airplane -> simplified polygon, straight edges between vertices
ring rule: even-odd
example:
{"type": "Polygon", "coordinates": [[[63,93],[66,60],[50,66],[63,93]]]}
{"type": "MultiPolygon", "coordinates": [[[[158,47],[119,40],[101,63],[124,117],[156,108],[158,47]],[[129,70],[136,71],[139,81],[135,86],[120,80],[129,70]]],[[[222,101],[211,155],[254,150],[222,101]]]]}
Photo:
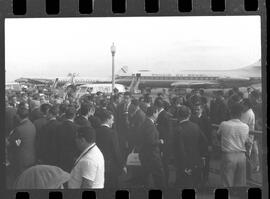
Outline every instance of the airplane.
{"type": "Polygon", "coordinates": [[[68,87],[68,86],[73,84],[79,86],[84,84],[95,83],[111,83],[111,79],[110,78],[98,77],[78,77],[78,74],[72,73],[70,73],[66,76],[68,77],[59,77],[54,79],[48,78],[49,79],[41,78],[20,78],[15,80],[15,82],[22,84],[30,85],[43,86],[49,86],[53,88],[60,87],[68,87]]]}
{"type": "Polygon", "coordinates": [[[246,67],[241,68],[237,69],[227,70],[203,70],[199,71],[185,70],[178,74],[154,74],[149,70],[139,70],[138,72],[129,74],[126,67],[124,71],[122,69],[122,74],[116,76],[116,83],[125,85],[129,87],[134,90],[142,90],[146,88],[170,88],[174,87],[181,88],[219,88],[246,87],[250,86],[254,84],[261,84],[261,59],[255,63],[246,67]]]}

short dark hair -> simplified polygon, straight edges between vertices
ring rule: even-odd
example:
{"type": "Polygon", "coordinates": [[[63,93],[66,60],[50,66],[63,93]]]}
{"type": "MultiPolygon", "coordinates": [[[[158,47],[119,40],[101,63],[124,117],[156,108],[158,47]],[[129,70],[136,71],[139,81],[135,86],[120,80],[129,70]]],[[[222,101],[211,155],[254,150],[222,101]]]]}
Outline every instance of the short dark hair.
{"type": "Polygon", "coordinates": [[[144,99],[144,102],[148,103],[152,103],[152,97],[150,95],[146,95],[144,99]]]}
{"type": "Polygon", "coordinates": [[[44,115],[48,113],[48,112],[51,107],[51,105],[47,103],[45,103],[40,106],[40,110],[44,115]]]}
{"type": "Polygon", "coordinates": [[[242,105],[247,106],[249,109],[252,108],[252,104],[249,98],[244,98],[242,102],[242,105]]]}
{"type": "Polygon", "coordinates": [[[157,97],[154,102],[154,105],[159,108],[163,108],[164,106],[164,102],[162,98],[161,97],[157,97]]]}
{"type": "Polygon", "coordinates": [[[241,103],[235,103],[231,105],[230,109],[230,113],[232,118],[239,118],[241,115],[243,111],[243,107],[241,103]]]}
{"type": "Polygon", "coordinates": [[[177,111],[177,115],[178,119],[184,119],[188,118],[191,114],[191,111],[189,107],[182,105],[184,106],[179,107],[177,111]]]}
{"type": "Polygon", "coordinates": [[[105,122],[113,116],[113,113],[111,111],[107,110],[101,110],[99,116],[99,118],[102,124],[103,123],[105,122]]]}
{"type": "Polygon", "coordinates": [[[74,106],[72,105],[68,105],[66,108],[65,112],[65,116],[67,119],[71,119],[75,117],[76,113],[76,110],[74,106]]]}
{"type": "Polygon", "coordinates": [[[82,103],[80,109],[80,114],[84,116],[88,114],[91,109],[91,105],[88,103],[82,103]]]}
{"type": "Polygon", "coordinates": [[[152,115],[158,111],[158,108],[155,106],[151,106],[147,108],[146,112],[146,116],[149,117],[154,116],[152,115]]]}
{"type": "Polygon", "coordinates": [[[28,117],[29,113],[29,109],[27,108],[27,104],[25,102],[21,102],[18,106],[17,113],[21,119],[24,119],[28,117]]]}
{"type": "Polygon", "coordinates": [[[77,138],[83,138],[89,143],[95,142],[96,138],[96,133],[94,128],[87,126],[81,126],[83,127],[79,127],[77,130],[77,138]]]}
{"type": "Polygon", "coordinates": [[[140,104],[139,100],[135,99],[132,99],[131,104],[137,107],[137,106],[141,105],[140,104]]]}
{"type": "Polygon", "coordinates": [[[57,116],[59,112],[59,106],[57,105],[53,105],[55,106],[51,106],[49,110],[49,113],[54,116],[57,116]]]}

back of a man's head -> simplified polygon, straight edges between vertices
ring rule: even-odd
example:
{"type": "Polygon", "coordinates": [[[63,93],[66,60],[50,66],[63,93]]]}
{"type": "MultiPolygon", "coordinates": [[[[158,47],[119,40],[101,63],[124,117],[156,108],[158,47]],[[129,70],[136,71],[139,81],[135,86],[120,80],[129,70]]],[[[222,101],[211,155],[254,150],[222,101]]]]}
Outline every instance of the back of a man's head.
{"type": "Polygon", "coordinates": [[[179,107],[177,111],[177,115],[179,120],[188,119],[190,117],[191,113],[191,111],[189,107],[182,105],[184,106],[179,107]]]}
{"type": "Polygon", "coordinates": [[[111,111],[107,110],[101,110],[100,115],[99,113],[99,118],[101,122],[102,123],[106,123],[110,118],[111,120],[111,118],[113,115],[111,111]]]}
{"type": "Polygon", "coordinates": [[[240,118],[243,111],[243,107],[242,104],[238,103],[234,103],[230,108],[230,114],[232,119],[238,119],[240,118]]]}
{"type": "Polygon", "coordinates": [[[40,107],[40,111],[42,112],[42,114],[46,115],[51,107],[51,105],[47,103],[44,104],[43,103],[40,107]]]}
{"type": "Polygon", "coordinates": [[[65,117],[68,119],[73,119],[74,118],[76,114],[76,110],[74,106],[72,105],[68,105],[66,108],[65,113],[65,117]]]}
{"type": "Polygon", "coordinates": [[[80,114],[84,116],[86,116],[89,112],[91,108],[91,105],[88,103],[82,103],[80,109],[80,114]]]}
{"type": "Polygon", "coordinates": [[[50,112],[48,113],[55,117],[59,114],[59,106],[57,105],[53,105],[55,106],[51,106],[48,112],[50,112]]]}
{"type": "Polygon", "coordinates": [[[146,116],[148,117],[152,117],[154,114],[155,113],[159,110],[158,109],[156,106],[151,106],[147,108],[146,112],[146,116]]]}
{"type": "Polygon", "coordinates": [[[154,102],[154,105],[159,108],[164,108],[164,102],[162,98],[161,97],[157,97],[154,102]]]}
{"type": "Polygon", "coordinates": [[[78,128],[77,133],[77,138],[84,138],[88,143],[92,143],[95,142],[96,138],[96,133],[94,128],[86,126],[85,126],[78,128]]]}
{"type": "Polygon", "coordinates": [[[28,105],[24,102],[21,102],[18,106],[17,113],[21,119],[23,119],[27,118],[29,113],[29,109],[28,105]]]}

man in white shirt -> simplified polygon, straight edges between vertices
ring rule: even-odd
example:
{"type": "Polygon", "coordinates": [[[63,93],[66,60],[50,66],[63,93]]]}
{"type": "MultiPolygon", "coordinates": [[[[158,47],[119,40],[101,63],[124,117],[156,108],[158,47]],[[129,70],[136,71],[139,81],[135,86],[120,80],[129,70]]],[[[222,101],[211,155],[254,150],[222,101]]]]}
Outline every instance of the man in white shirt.
{"type": "Polygon", "coordinates": [[[243,107],[243,111],[241,115],[241,121],[249,126],[249,130],[254,130],[255,126],[255,115],[252,109],[252,105],[249,99],[245,98],[247,99],[243,99],[242,103],[243,107]]]}
{"type": "Polygon", "coordinates": [[[70,179],[68,183],[68,187],[74,189],[80,189],[87,188],[96,189],[100,189],[104,188],[104,159],[103,155],[99,149],[96,145],[95,140],[95,130],[90,127],[82,127],[78,129],[76,138],[76,142],[77,146],[82,153],[77,159],[74,164],[74,166],[71,172],[70,179]]]}
{"type": "Polygon", "coordinates": [[[249,128],[247,124],[243,123],[240,119],[242,111],[242,105],[238,103],[232,105],[230,112],[231,114],[231,120],[222,122],[217,132],[221,137],[222,160],[221,163],[221,175],[222,181],[224,186],[228,187],[241,186],[246,186],[246,144],[249,143],[249,128]]]}

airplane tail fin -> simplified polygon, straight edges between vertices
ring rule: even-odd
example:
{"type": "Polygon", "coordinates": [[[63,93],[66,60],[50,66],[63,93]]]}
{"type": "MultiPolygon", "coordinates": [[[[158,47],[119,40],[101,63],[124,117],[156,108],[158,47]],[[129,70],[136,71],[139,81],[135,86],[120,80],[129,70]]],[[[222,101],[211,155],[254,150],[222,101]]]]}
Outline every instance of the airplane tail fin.
{"type": "Polygon", "coordinates": [[[56,88],[58,84],[59,79],[57,78],[56,78],[52,86],[52,88],[56,88]]]}
{"type": "Polygon", "coordinates": [[[126,75],[128,72],[128,66],[122,66],[118,72],[119,75],[126,75]]]}

